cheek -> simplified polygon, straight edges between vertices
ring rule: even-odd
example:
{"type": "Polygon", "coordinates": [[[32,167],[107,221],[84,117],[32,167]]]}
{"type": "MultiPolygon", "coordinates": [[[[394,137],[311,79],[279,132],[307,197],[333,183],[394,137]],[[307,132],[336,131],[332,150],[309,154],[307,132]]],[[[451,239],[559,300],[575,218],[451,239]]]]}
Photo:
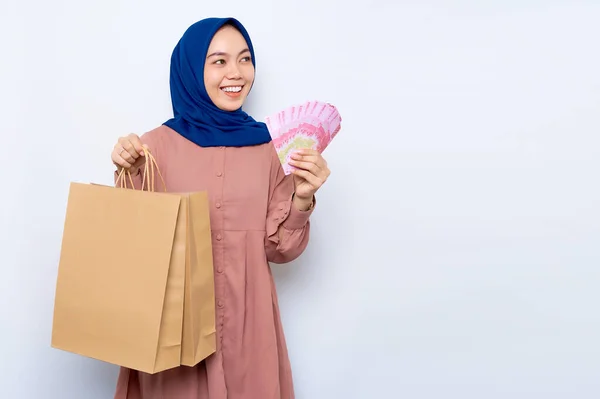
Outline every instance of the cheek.
{"type": "Polygon", "coordinates": [[[245,68],[243,72],[244,78],[247,81],[245,82],[252,83],[254,80],[255,72],[253,67],[251,66],[246,68],[245,68]]]}
{"type": "Polygon", "coordinates": [[[214,71],[206,71],[204,75],[204,83],[207,90],[207,91],[211,91],[218,90],[220,86],[222,80],[222,76],[214,71]]]}

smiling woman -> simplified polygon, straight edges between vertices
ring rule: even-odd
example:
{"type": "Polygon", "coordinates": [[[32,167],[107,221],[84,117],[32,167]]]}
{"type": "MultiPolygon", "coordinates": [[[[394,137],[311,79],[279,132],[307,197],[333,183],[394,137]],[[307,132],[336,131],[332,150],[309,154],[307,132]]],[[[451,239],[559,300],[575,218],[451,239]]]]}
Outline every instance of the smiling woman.
{"type": "Polygon", "coordinates": [[[112,152],[112,159],[118,170],[125,168],[133,175],[135,188],[141,189],[145,159],[143,145],[154,155],[169,192],[207,191],[209,195],[216,298],[216,352],[195,367],[184,366],[150,375],[122,367],[117,384],[115,399],[294,399],[291,367],[280,317],[277,295],[269,263],[286,263],[300,256],[308,244],[310,227],[309,219],[315,205],[315,194],[329,176],[326,162],[316,150],[302,150],[294,156],[294,172],[288,176],[284,173],[267,127],[242,110],[242,106],[255,81],[255,58],[251,39],[242,24],[231,18],[209,18],[196,23],[187,30],[173,51],[170,81],[174,117],[138,138],[134,133],[119,139],[112,152]],[[203,81],[199,81],[197,72],[203,68],[203,81]]]}
{"type": "Polygon", "coordinates": [[[209,47],[204,72],[204,77],[207,93],[214,104],[223,110],[234,111],[241,107],[251,89],[254,79],[254,68],[251,53],[243,36],[234,26],[227,24],[217,31],[209,47]]]}

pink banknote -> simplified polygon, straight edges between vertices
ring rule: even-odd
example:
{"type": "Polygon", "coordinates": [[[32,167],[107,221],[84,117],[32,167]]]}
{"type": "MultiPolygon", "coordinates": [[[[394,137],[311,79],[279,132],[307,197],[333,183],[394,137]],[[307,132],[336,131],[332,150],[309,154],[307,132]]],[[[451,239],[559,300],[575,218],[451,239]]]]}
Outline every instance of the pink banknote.
{"type": "Polygon", "coordinates": [[[290,173],[292,168],[288,163],[290,155],[297,149],[306,148],[314,149],[322,153],[341,128],[341,117],[335,106],[324,102],[316,101],[310,101],[303,104],[290,107],[264,119],[268,128],[286,176],[290,173]]]}

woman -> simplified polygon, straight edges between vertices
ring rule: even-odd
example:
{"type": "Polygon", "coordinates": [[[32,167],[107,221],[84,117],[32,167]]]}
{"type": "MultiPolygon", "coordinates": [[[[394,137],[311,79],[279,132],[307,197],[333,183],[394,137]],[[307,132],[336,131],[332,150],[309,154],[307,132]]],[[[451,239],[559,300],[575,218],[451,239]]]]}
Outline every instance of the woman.
{"type": "Polygon", "coordinates": [[[122,368],[117,383],[115,399],[294,399],[291,368],[281,323],[275,287],[268,262],[283,263],[297,258],[306,247],[309,237],[309,218],[315,206],[314,195],[330,174],[326,162],[317,151],[300,150],[291,164],[297,169],[290,175],[285,176],[265,125],[256,121],[240,109],[254,82],[255,67],[253,46],[245,28],[234,18],[209,18],[196,23],[186,31],[173,52],[170,81],[174,118],[139,137],[133,134],[119,139],[112,152],[112,159],[117,168],[125,168],[133,175],[136,188],[140,188],[142,177],[141,168],[145,161],[141,147],[146,145],[156,159],[169,191],[178,192],[207,190],[209,194],[214,263],[216,306],[217,352],[195,367],[180,367],[153,375],[122,368]]]}

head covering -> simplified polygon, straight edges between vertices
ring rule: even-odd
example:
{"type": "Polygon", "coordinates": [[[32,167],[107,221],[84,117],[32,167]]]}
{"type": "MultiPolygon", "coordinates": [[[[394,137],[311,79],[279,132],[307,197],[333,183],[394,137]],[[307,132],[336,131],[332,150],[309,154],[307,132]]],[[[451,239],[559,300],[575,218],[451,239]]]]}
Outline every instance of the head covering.
{"type": "Polygon", "coordinates": [[[170,84],[172,104],[174,117],[164,123],[184,137],[202,147],[221,146],[245,146],[261,144],[272,141],[269,132],[265,124],[257,121],[241,109],[234,111],[227,111],[219,109],[211,100],[204,85],[204,68],[209,46],[214,34],[223,26],[228,23],[238,29],[245,39],[251,54],[253,65],[255,66],[254,50],[249,36],[246,30],[240,22],[233,18],[208,18],[199,21],[189,27],[180,40],[172,53],[170,71],[170,84]]]}

